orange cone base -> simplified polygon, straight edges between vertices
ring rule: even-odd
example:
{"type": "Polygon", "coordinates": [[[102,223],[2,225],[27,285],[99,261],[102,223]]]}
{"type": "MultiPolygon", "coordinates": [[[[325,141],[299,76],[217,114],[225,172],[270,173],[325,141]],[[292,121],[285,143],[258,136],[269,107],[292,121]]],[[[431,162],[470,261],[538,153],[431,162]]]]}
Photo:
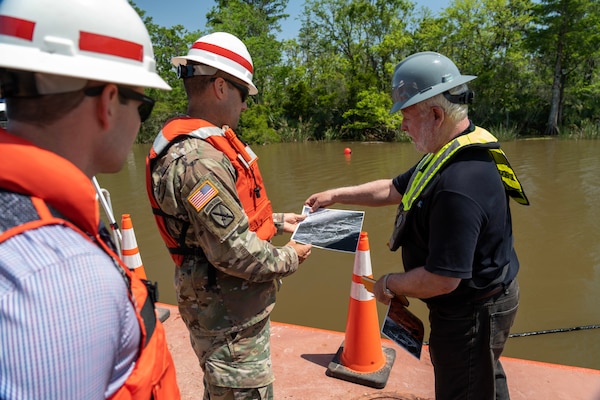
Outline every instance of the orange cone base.
{"type": "Polygon", "coordinates": [[[332,377],[358,384],[375,388],[380,389],[384,388],[387,383],[391,370],[393,364],[395,360],[396,354],[395,350],[391,348],[381,347],[386,360],[385,365],[379,370],[371,372],[361,372],[349,369],[341,363],[341,357],[344,348],[344,344],[343,342],[336,354],[328,366],[326,373],[326,375],[332,377]]]}

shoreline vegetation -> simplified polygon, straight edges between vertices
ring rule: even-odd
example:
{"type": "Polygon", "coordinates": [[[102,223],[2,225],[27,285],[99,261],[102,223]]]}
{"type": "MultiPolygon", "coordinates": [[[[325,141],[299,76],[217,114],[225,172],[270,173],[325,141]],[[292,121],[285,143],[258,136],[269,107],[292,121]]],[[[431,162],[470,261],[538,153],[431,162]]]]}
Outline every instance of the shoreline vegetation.
{"type": "MultiPolygon", "coordinates": [[[[575,139],[579,140],[600,139],[600,124],[594,124],[584,120],[580,126],[572,126],[564,129],[560,129],[558,135],[527,135],[519,134],[518,127],[505,127],[500,125],[492,127],[481,126],[485,129],[489,131],[500,141],[540,139],[549,139],[553,138],[566,139],[575,139]]],[[[294,130],[290,129],[280,133],[281,142],[299,142],[316,140],[309,135],[303,135],[301,130],[294,130]]],[[[410,138],[405,134],[400,132],[398,127],[398,133],[392,138],[384,141],[391,142],[410,142],[410,138]]],[[[346,140],[338,138],[335,132],[326,132],[322,141],[346,141],[346,140]]],[[[380,139],[366,137],[359,140],[352,140],[362,142],[377,141],[381,141],[380,139]]],[[[472,121],[477,125],[476,121],[472,121]]]]}
{"type": "Polygon", "coordinates": [[[469,107],[469,117],[501,140],[548,137],[575,139],[600,139],[600,35],[589,34],[589,26],[600,26],[600,2],[585,0],[455,0],[437,14],[408,0],[305,0],[301,16],[285,15],[288,0],[216,0],[213,7],[206,8],[206,31],[192,31],[181,25],[166,27],[158,25],[130,0],[144,21],[152,39],[158,72],[174,89],[169,92],[147,89],[147,94],[157,100],[153,113],[142,126],[137,143],[151,143],[165,121],[186,111],[186,98],[182,83],[177,77],[170,61],[173,56],[186,54],[191,43],[204,34],[216,31],[228,31],[243,40],[252,56],[255,72],[253,80],[260,93],[250,97],[237,130],[238,135],[249,144],[313,141],[364,141],[399,142],[410,140],[400,131],[401,113],[388,114],[392,105],[390,84],[395,65],[409,55],[421,51],[436,51],[452,59],[463,74],[478,76],[469,85],[475,93],[474,103],[469,107]],[[302,23],[296,38],[282,40],[276,38],[287,18],[298,18],[302,23]]]}

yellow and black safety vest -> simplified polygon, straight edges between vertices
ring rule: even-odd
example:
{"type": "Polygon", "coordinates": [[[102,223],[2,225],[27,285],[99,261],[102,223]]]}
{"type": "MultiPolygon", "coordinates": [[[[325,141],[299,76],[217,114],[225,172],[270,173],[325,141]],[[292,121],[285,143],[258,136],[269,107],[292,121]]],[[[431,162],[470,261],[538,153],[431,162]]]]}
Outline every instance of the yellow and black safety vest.
{"type": "Polygon", "coordinates": [[[530,204],[520,183],[505,154],[501,149],[497,139],[491,133],[477,126],[473,132],[457,137],[441,148],[438,152],[425,155],[419,162],[408,184],[407,189],[398,208],[394,231],[389,243],[390,250],[396,250],[400,244],[400,237],[406,221],[406,217],[412,206],[436,176],[453,156],[460,150],[472,146],[477,146],[486,148],[494,161],[508,195],[524,206],[530,204]]]}

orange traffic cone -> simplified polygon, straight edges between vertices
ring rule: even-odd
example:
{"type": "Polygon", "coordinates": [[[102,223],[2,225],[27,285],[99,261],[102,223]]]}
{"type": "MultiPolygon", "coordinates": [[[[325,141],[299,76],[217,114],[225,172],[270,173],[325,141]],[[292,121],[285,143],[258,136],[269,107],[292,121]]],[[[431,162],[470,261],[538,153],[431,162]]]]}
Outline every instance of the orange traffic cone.
{"type": "Polygon", "coordinates": [[[123,261],[127,267],[135,273],[140,279],[147,279],[143,264],[142,263],[141,256],[138,247],[131,219],[129,214],[123,214],[121,223],[122,231],[122,239],[121,248],[123,261]]]}
{"type": "Polygon", "coordinates": [[[344,380],[376,388],[383,388],[386,384],[396,355],[394,349],[382,347],[380,330],[375,298],[362,284],[361,276],[372,277],[372,272],[368,237],[366,232],[361,232],[357,251],[355,257],[348,316],[344,341],[328,367],[327,375],[344,380]]]}

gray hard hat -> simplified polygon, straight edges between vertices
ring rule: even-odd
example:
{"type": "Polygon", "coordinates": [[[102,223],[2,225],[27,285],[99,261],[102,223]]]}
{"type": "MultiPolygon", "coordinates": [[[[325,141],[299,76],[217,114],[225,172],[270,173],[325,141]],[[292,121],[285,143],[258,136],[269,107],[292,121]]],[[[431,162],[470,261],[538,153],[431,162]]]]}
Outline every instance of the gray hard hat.
{"type": "Polygon", "coordinates": [[[392,98],[394,103],[390,113],[394,113],[398,111],[420,102],[477,78],[476,76],[466,75],[462,75],[454,63],[448,58],[436,52],[418,52],[406,58],[395,67],[392,83],[392,98]]]}

